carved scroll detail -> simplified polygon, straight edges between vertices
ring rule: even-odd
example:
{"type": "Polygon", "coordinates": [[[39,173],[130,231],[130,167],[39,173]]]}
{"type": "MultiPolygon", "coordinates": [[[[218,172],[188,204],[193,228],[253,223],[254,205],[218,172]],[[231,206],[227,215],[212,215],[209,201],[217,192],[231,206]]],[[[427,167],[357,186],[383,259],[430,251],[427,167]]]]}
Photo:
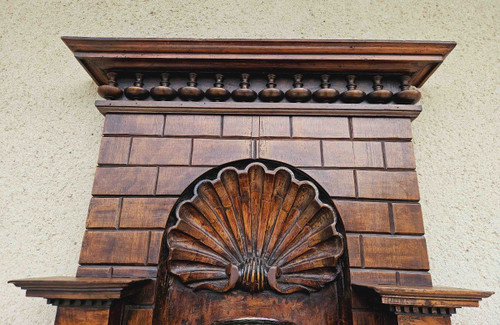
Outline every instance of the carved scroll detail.
{"type": "Polygon", "coordinates": [[[167,240],[169,249],[168,269],[186,285],[194,289],[207,289],[219,292],[226,292],[234,288],[255,292],[271,289],[284,294],[302,291],[311,292],[317,291],[336,278],[339,271],[338,259],[344,252],[344,238],[336,229],[337,214],[332,207],[320,201],[317,187],[309,181],[298,181],[291,170],[285,167],[269,170],[261,163],[255,162],[240,170],[230,166],[222,169],[215,180],[202,180],[196,185],[193,197],[178,204],[176,211],[177,223],[168,230],[167,240]]]}

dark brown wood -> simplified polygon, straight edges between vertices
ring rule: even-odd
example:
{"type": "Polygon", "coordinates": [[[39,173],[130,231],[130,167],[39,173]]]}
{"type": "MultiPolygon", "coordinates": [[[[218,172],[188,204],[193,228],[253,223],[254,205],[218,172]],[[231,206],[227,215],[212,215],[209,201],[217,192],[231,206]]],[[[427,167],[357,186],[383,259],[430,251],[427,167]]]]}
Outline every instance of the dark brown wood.
{"type": "Polygon", "coordinates": [[[356,86],[355,80],[356,76],[354,75],[347,75],[346,77],[347,83],[346,88],[347,86],[347,90],[342,93],[341,92],[340,98],[343,102],[348,103],[360,103],[365,99],[366,93],[361,90],[357,89],[357,84],[356,86]]]}
{"type": "MultiPolygon", "coordinates": [[[[175,114],[206,114],[210,115],[217,114],[244,115],[260,115],[271,116],[275,115],[286,116],[292,115],[297,116],[350,116],[381,117],[407,117],[413,119],[417,117],[421,112],[421,106],[415,105],[401,105],[353,104],[331,104],[319,103],[312,105],[308,105],[300,103],[290,103],[286,102],[278,103],[249,103],[241,102],[237,103],[231,102],[220,103],[216,102],[205,102],[201,103],[193,102],[180,102],[176,101],[168,102],[162,102],[146,101],[142,102],[118,101],[110,101],[96,100],[95,105],[102,114],[115,113],[139,113],[156,114],[160,113],[175,114]]],[[[197,129],[193,127],[192,132],[197,129]]]]}
{"type": "Polygon", "coordinates": [[[262,101],[267,102],[279,102],[283,99],[284,95],[283,91],[281,89],[277,88],[276,87],[276,75],[274,74],[268,74],[267,77],[268,80],[266,84],[266,88],[260,91],[259,93],[259,97],[262,101]]]}
{"type": "Polygon", "coordinates": [[[155,315],[157,323],[178,323],[182,321],[205,324],[247,317],[264,317],[301,324],[307,319],[317,324],[351,324],[348,283],[346,236],[334,206],[320,200],[324,195],[309,179],[276,162],[255,162],[249,161],[209,171],[206,175],[217,175],[215,179],[203,175],[177,203],[171,218],[175,223],[166,233],[160,259],[160,282],[155,315]],[[174,306],[187,304],[194,305],[207,312],[173,312],[174,306]],[[272,301],[281,302],[268,311],[260,307],[272,301]],[[302,305],[300,317],[297,313],[296,303],[302,305]]]}
{"type": "Polygon", "coordinates": [[[372,92],[368,94],[367,99],[370,103],[387,103],[391,101],[393,94],[391,91],[384,89],[383,90],[382,77],[383,76],[377,75],[373,77],[373,90],[372,92]]]}
{"type": "Polygon", "coordinates": [[[195,73],[189,73],[189,81],[187,82],[187,86],[183,87],[178,90],[179,96],[182,100],[189,101],[200,101],[205,95],[203,91],[197,87],[197,74],[195,73]]]}
{"type": "Polygon", "coordinates": [[[224,101],[228,99],[231,95],[231,94],[228,90],[224,88],[223,80],[224,76],[221,74],[216,74],[215,76],[216,82],[215,82],[213,87],[208,89],[206,92],[206,97],[211,100],[214,101],[224,101]]]}
{"type": "Polygon", "coordinates": [[[150,90],[151,96],[154,100],[160,101],[164,100],[168,101],[174,99],[177,95],[177,91],[169,86],[170,86],[169,78],[169,74],[167,73],[161,73],[161,80],[159,86],[154,87],[150,90]]]}
{"type": "Polygon", "coordinates": [[[98,94],[102,97],[109,100],[119,99],[123,95],[123,91],[119,88],[117,86],[117,80],[116,82],[117,73],[115,72],[108,72],[106,75],[108,79],[108,83],[106,84],[100,85],[98,88],[98,94]]]}
{"type": "Polygon", "coordinates": [[[125,70],[146,71],[144,70],[183,71],[203,70],[215,73],[265,71],[285,71],[293,73],[320,72],[383,74],[408,74],[412,76],[410,84],[420,88],[455,46],[455,42],[350,40],[278,40],[212,39],[205,40],[193,39],[148,39],[63,37],[62,39],[73,52],[75,56],[98,84],[107,83],[106,71],[125,70]]]}
{"type": "Polygon", "coordinates": [[[127,87],[125,90],[125,95],[128,99],[135,100],[141,100],[145,99],[149,97],[149,91],[143,88],[144,83],[143,82],[143,76],[145,76],[141,73],[136,73],[135,76],[135,80],[133,86],[127,87]]]}
{"type": "Polygon", "coordinates": [[[302,79],[303,75],[301,74],[295,74],[294,77],[294,81],[293,88],[288,90],[285,94],[286,99],[291,102],[306,102],[310,100],[311,98],[311,91],[308,89],[303,87],[302,79]]]}
{"type": "Polygon", "coordinates": [[[257,94],[254,90],[250,89],[249,90],[250,86],[249,79],[250,75],[246,73],[242,73],[241,76],[240,88],[239,89],[235,89],[232,93],[232,97],[235,101],[240,102],[253,102],[257,98],[257,94]]]}
{"type": "Polygon", "coordinates": [[[407,104],[413,104],[417,103],[420,99],[421,98],[421,94],[416,88],[410,89],[410,79],[411,79],[408,75],[404,75],[401,79],[401,83],[400,87],[401,91],[395,94],[394,99],[396,103],[407,104]]]}
{"type": "Polygon", "coordinates": [[[313,95],[313,99],[317,102],[324,103],[331,103],[336,101],[339,95],[339,93],[336,89],[332,88],[331,89],[331,85],[329,81],[330,77],[330,75],[326,74],[321,75],[321,77],[322,81],[320,85],[321,88],[315,91],[313,95]]]}

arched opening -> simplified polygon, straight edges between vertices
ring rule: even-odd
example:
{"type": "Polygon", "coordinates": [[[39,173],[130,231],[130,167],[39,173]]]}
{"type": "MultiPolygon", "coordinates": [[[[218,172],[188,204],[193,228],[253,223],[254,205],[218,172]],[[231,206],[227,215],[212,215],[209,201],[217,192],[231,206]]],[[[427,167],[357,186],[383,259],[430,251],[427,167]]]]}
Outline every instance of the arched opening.
{"type": "Polygon", "coordinates": [[[299,169],[278,161],[259,159],[246,159],[223,164],[208,171],[193,181],[184,191],[176,203],[168,219],[160,253],[154,317],[154,324],[260,324],[264,323],[289,324],[348,324],[352,323],[349,267],[345,231],[339,214],[328,194],[314,179],[299,169]]]}

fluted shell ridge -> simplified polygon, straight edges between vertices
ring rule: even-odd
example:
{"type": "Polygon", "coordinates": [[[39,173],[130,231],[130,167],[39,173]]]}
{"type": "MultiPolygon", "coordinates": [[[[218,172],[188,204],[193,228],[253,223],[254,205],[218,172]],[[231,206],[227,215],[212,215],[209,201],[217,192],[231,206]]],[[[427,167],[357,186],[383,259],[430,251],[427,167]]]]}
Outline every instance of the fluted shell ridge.
{"type": "Polygon", "coordinates": [[[306,180],[298,181],[291,170],[283,166],[270,171],[263,163],[252,162],[243,169],[232,167],[223,168],[214,180],[202,180],[195,187],[193,197],[178,204],[176,211],[177,223],[168,229],[167,242],[169,250],[168,265],[169,272],[177,277],[186,285],[194,289],[206,289],[223,292],[236,288],[252,292],[257,292],[269,289],[285,294],[301,291],[312,292],[317,291],[336,278],[339,271],[338,259],[344,252],[344,238],[336,229],[337,215],[333,208],[319,200],[317,186],[306,180]]]}

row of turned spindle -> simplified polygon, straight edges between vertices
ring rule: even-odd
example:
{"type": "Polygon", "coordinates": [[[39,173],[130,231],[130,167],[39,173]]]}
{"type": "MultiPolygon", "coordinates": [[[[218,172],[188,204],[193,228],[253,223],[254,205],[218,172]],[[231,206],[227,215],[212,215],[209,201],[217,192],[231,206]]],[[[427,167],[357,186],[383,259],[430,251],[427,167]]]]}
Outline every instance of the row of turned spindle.
{"type": "Polygon", "coordinates": [[[337,90],[331,87],[330,75],[326,74],[321,75],[321,81],[320,88],[313,93],[308,89],[303,87],[302,74],[295,74],[293,87],[285,92],[276,87],[276,75],[268,73],[266,87],[257,94],[254,90],[250,89],[249,74],[245,73],[241,74],[240,88],[231,92],[223,87],[223,74],[216,74],[214,86],[205,91],[197,87],[197,73],[189,73],[189,80],[186,86],[176,90],[170,87],[169,73],[161,73],[161,80],[159,85],[148,90],[143,87],[143,73],[136,73],[134,84],[123,91],[117,85],[115,71],[107,74],[108,84],[99,86],[98,91],[99,95],[106,99],[119,99],[124,93],[127,98],[133,100],[144,100],[150,96],[155,100],[169,101],[175,99],[178,95],[181,100],[188,101],[200,101],[205,97],[212,101],[227,101],[231,96],[235,102],[253,102],[259,97],[262,102],[279,102],[285,98],[290,102],[308,102],[311,98],[315,101],[321,103],[333,103],[338,99],[346,103],[360,103],[366,99],[370,103],[384,104],[393,101],[399,104],[415,104],[420,99],[421,95],[417,89],[410,87],[410,77],[406,75],[401,77],[400,91],[394,94],[390,91],[383,88],[382,76],[378,75],[373,77],[373,91],[368,94],[358,89],[355,81],[356,75],[346,75],[347,90],[341,93],[337,90]]]}

